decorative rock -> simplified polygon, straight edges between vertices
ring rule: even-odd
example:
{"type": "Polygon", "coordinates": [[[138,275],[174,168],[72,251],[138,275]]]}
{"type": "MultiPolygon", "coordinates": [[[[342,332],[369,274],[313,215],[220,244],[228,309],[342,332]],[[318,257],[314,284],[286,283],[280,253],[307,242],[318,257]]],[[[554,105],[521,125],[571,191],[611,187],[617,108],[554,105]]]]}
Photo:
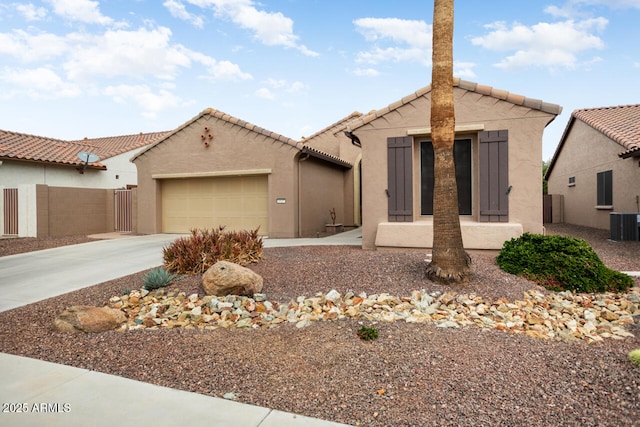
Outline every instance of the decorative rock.
{"type": "Polygon", "coordinates": [[[325,300],[334,302],[335,301],[341,296],[340,293],[335,290],[330,290],[325,297],[325,300]]]}
{"type": "Polygon", "coordinates": [[[240,265],[226,261],[218,261],[205,272],[202,278],[202,283],[206,293],[209,295],[215,295],[219,296],[226,295],[237,295],[252,296],[257,292],[261,292],[263,285],[263,280],[261,276],[249,269],[240,265]]]}
{"type": "Polygon", "coordinates": [[[117,328],[126,321],[125,315],[121,310],[107,307],[100,308],[91,306],[72,306],[64,311],[55,319],[54,324],[55,328],[61,332],[69,332],[73,333],[80,332],[94,333],[107,331],[117,328]]]}
{"type": "Polygon", "coordinates": [[[244,296],[228,295],[224,297],[191,295],[187,298],[186,294],[158,290],[146,297],[134,290],[131,295],[140,297],[135,304],[126,296],[113,298],[108,301],[112,308],[119,308],[128,314],[130,321],[121,329],[197,328],[201,329],[228,328],[273,328],[282,323],[294,323],[299,329],[308,326],[313,322],[349,318],[374,321],[404,321],[410,323],[431,323],[440,328],[457,328],[467,326],[486,329],[495,329],[540,339],[582,340],[588,343],[599,342],[605,338],[619,340],[633,335],[625,329],[625,325],[634,324],[634,316],[640,316],[640,307],[631,301],[640,291],[637,287],[621,294],[603,294],[543,293],[539,290],[526,291],[523,299],[511,302],[505,299],[490,301],[474,295],[456,294],[452,292],[441,295],[437,293],[428,294],[425,290],[412,292],[411,296],[397,297],[384,293],[371,295],[348,292],[341,298],[337,292],[319,293],[311,298],[300,296],[286,304],[267,301],[260,301],[244,296]]]}

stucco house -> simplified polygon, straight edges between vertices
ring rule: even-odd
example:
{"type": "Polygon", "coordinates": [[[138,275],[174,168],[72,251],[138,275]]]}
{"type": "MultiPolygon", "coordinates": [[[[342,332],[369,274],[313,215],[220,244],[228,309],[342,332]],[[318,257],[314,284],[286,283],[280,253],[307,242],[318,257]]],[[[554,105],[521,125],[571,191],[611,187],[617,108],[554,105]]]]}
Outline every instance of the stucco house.
{"type": "Polygon", "coordinates": [[[261,235],[276,238],[315,236],[331,222],[329,210],[336,210],[336,221],[346,225],[357,224],[357,195],[353,166],[359,159],[359,151],[344,134],[347,122],[353,115],[332,125],[302,141],[296,141],[234,117],[214,109],[205,109],[198,115],[131,158],[138,170],[137,216],[137,232],[145,234],[158,233],[186,233],[195,228],[215,228],[222,225],[229,229],[258,229],[261,235]]]}
{"type": "Polygon", "coordinates": [[[0,212],[4,212],[4,221],[0,222],[0,234],[9,234],[24,237],[43,237],[53,235],[76,234],[109,231],[113,228],[113,211],[114,200],[106,200],[105,190],[131,187],[137,185],[137,173],[135,167],[130,161],[131,156],[166,133],[161,132],[69,141],[0,130],[0,212]],[[80,159],[78,153],[91,153],[98,157],[97,161],[87,162],[80,159]]]}
{"type": "MultiPolygon", "coordinates": [[[[505,241],[526,232],[543,233],[541,171],[542,137],[545,127],[563,110],[560,106],[459,79],[454,79],[456,126],[455,152],[461,225],[464,246],[468,249],[500,249],[505,241]]],[[[430,116],[431,86],[427,86],[384,108],[355,119],[349,123],[350,136],[358,139],[362,147],[362,228],[363,248],[430,248],[433,243],[433,150],[430,140],[430,116]]]]}
{"type": "Polygon", "coordinates": [[[573,111],[545,175],[548,182],[548,193],[553,196],[553,222],[560,222],[602,229],[610,229],[611,213],[640,213],[640,104],[630,105],[580,109],[573,111]]]}

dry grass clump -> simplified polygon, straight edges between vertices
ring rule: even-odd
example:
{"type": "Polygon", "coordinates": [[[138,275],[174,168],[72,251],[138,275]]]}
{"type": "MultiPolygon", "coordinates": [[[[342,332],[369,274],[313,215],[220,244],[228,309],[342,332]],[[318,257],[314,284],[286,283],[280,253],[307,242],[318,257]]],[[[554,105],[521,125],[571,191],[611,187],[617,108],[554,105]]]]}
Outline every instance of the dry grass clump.
{"type": "Polygon", "coordinates": [[[180,237],[168,246],[163,248],[163,262],[167,271],[177,274],[201,274],[218,261],[223,260],[232,262],[241,265],[246,265],[260,261],[263,256],[263,243],[262,238],[258,236],[258,229],[253,230],[225,231],[223,225],[215,229],[191,229],[189,237],[180,237]]]}

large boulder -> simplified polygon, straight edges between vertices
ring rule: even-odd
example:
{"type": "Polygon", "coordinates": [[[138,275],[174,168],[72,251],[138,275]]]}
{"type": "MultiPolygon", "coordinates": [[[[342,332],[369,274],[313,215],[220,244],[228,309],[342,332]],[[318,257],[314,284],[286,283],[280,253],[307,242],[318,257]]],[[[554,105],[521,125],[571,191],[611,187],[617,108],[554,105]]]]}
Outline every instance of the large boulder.
{"type": "Polygon", "coordinates": [[[55,328],[61,332],[92,332],[90,333],[102,332],[114,329],[126,322],[126,315],[120,310],[107,307],[79,306],[72,306],[64,311],[55,319],[54,324],[55,328]]]}
{"type": "Polygon", "coordinates": [[[218,261],[207,270],[203,275],[202,280],[203,288],[208,295],[222,296],[227,295],[239,295],[252,297],[254,293],[261,292],[263,285],[263,278],[258,274],[247,268],[231,262],[225,261],[218,261]]]}

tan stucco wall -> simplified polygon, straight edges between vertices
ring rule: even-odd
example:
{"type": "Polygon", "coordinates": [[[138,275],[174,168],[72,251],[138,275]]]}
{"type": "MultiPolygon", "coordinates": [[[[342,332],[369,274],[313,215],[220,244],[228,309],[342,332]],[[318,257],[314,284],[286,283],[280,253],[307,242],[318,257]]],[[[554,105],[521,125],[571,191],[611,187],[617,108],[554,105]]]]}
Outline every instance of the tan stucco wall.
{"type": "Polygon", "coordinates": [[[106,189],[89,189],[65,187],[51,187],[44,185],[36,185],[37,211],[37,237],[50,237],[70,235],[83,235],[109,232],[114,231],[114,191],[106,189]]]}
{"type": "Polygon", "coordinates": [[[330,209],[336,209],[336,222],[345,225],[345,209],[343,205],[344,197],[344,183],[345,179],[343,169],[326,163],[310,157],[305,160],[299,162],[300,172],[300,186],[301,190],[300,197],[300,237],[312,237],[325,230],[324,224],[331,224],[330,209]]]}
{"type": "Polygon", "coordinates": [[[350,139],[344,135],[344,127],[340,126],[316,135],[312,138],[305,140],[305,144],[316,149],[337,157],[352,164],[354,167],[344,172],[344,181],[343,186],[344,200],[339,204],[344,206],[344,218],[341,222],[346,226],[361,225],[360,210],[358,205],[360,196],[358,183],[360,179],[358,165],[361,158],[361,148],[353,145],[350,139]]]}
{"type": "Polygon", "coordinates": [[[548,181],[548,194],[561,195],[563,199],[564,223],[603,229],[610,229],[610,212],[639,212],[636,198],[640,198],[640,170],[639,159],[620,159],[618,155],[624,148],[580,120],[575,120],[556,159],[548,181]],[[613,209],[597,209],[597,173],[612,169],[613,179],[613,209]],[[575,186],[568,186],[568,180],[571,176],[575,177],[575,186]]]}
{"type": "MultiPolygon", "coordinates": [[[[494,130],[509,129],[509,184],[513,187],[509,197],[509,222],[526,232],[543,233],[541,170],[542,148],[542,135],[545,127],[555,116],[551,114],[517,105],[456,87],[454,91],[457,126],[470,125],[482,125],[484,130],[494,130]]],[[[385,193],[387,186],[387,137],[407,136],[408,129],[426,128],[430,126],[430,92],[354,130],[362,143],[363,217],[363,248],[374,249],[378,224],[387,222],[387,197],[385,193]]],[[[420,217],[419,159],[414,149],[413,169],[414,173],[413,193],[414,207],[414,221],[430,221],[431,217],[420,217]]],[[[477,220],[478,211],[477,130],[470,133],[457,134],[456,137],[471,136],[473,140],[474,170],[473,184],[474,192],[473,216],[464,220],[477,220]]],[[[414,145],[419,140],[428,139],[428,135],[414,137],[414,145]]],[[[421,247],[430,247],[426,241],[421,247]]],[[[479,242],[473,246],[483,246],[479,242]]]]}
{"type": "Polygon", "coordinates": [[[162,232],[161,193],[162,178],[153,178],[154,175],[165,176],[188,174],[192,177],[216,173],[236,175],[268,170],[269,202],[269,235],[274,238],[295,237],[298,229],[297,206],[298,189],[297,179],[296,148],[264,135],[209,115],[203,115],[168,138],[135,159],[138,175],[137,229],[139,233],[148,234],[162,232]],[[205,147],[201,135],[210,133],[214,135],[209,147],[205,147]],[[286,204],[276,204],[277,198],[285,198],[286,204]]]}

